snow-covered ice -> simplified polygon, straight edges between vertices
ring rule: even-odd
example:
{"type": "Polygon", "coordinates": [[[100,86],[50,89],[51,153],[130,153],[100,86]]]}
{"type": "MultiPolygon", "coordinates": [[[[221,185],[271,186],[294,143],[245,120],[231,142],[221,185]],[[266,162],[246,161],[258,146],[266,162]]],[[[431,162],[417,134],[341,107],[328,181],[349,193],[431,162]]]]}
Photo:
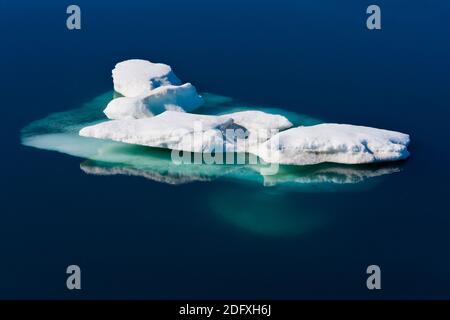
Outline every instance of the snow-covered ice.
{"type": "Polygon", "coordinates": [[[148,93],[135,97],[120,97],[112,100],[107,106],[104,112],[109,119],[137,119],[151,117],[168,110],[175,111],[191,111],[198,107],[203,103],[203,99],[198,94],[194,86],[190,82],[179,86],[171,85],[162,86],[147,92],[148,93]]]}
{"type": "Polygon", "coordinates": [[[164,85],[178,85],[182,83],[173,72],[170,66],[162,63],[153,63],[147,60],[135,59],[131,59],[116,64],[115,68],[112,70],[112,74],[114,86],[114,90],[126,97],[136,97],[149,92],[149,91],[164,85]]]}
{"type": "Polygon", "coordinates": [[[271,114],[265,112],[254,110],[250,110],[246,111],[243,111],[225,114],[222,116],[232,118],[236,125],[244,127],[248,132],[249,136],[253,134],[259,136],[257,138],[258,142],[262,142],[268,139],[274,134],[289,128],[294,125],[285,117],[281,115],[271,114]]]}
{"type": "Polygon", "coordinates": [[[280,115],[266,113],[261,111],[253,110],[246,111],[239,111],[241,112],[228,113],[223,116],[232,118],[236,124],[244,127],[249,130],[270,130],[275,129],[280,131],[288,128],[292,127],[292,123],[285,117],[280,115]]]}
{"type": "Polygon", "coordinates": [[[81,129],[79,134],[82,136],[103,139],[107,139],[132,144],[186,151],[191,152],[207,152],[220,151],[224,144],[223,136],[225,130],[233,124],[233,120],[230,118],[206,115],[199,115],[181,112],[171,111],[167,111],[155,117],[129,120],[113,120],[104,122],[81,129]]]}
{"type": "Polygon", "coordinates": [[[409,136],[402,133],[369,127],[340,124],[321,124],[313,126],[305,126],[287,129],[293,125],[283,116],[269,114],[259,111],[242,111],[218,116],[193,114],[173,111],[167,111],[153,118],[114,120],[83,128],[80,132],[81,136],[105,139],[133,144],[194,152],[246,152],[256,154],[266,162],[291,165],[308,165],[326,162],[348,164],[356,164],[400,160],[408,157],[409,136]]]}
{"type": "Polygon", "coordinates": [[[294,165],[308,165],[326,162],[349,164],[356,164],[399,160],[407,158],[409,154],[407,147],[410,141],[409,135],[398,132],[360,126],[341,124],[332,124],[326,123],[313,126],[297,127],[281,132],[262,144],[258,151],[258,155],[266,162],[294,165]]]}
{"type": "Polygon", "coordinates": [[[254,150],[259,143],[270,138],[271,134],[292,126],[290,122],[283,116],[269,114],[259,111],[245,111],[232,113],[219,116],[194,114],[174,111],[167,111],[152,118],[134,119],[127,118],[105,122],[84,128],[80,132],[80,136],[118,141],[133,144],[194,152],[244,152],[254,150]]]}
{"type": "Polygon", "coordinates": [[[230,143],[231,142],[229,138],[227,140],[229,143],[227,151],[241,152],[256,153],[259,144],[269,139],[280,131],[284,130],[293,126],[293,124],[285,117],[281,115],[271,114],[256,110],[249,110],[247,111],[242,111],[224,114],[222,117],[231,118],[233,119],[235,126],[233,135],[234,149],[230,143]],[[240,132],[237,130],[239,129],[243,130],[240,132]]]}

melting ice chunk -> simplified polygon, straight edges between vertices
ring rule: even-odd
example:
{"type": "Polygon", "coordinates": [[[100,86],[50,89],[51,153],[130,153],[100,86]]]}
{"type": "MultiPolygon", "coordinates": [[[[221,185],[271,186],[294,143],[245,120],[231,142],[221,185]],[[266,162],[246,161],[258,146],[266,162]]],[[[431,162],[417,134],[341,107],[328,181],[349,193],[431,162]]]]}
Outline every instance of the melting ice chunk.
{"type": "Polygon", "coordinates": [[[294,165],[306,165],[327,162],[350,164],[356,164],[399,160],[407,158],[409,154],[407,147],[410,141],[409,135],[398,132],[367,127],[342,124],[321,124],[313,126],[292,128],[275,135],[258,149],[258,155],[266,162],[294,165]]]}
{"type": "Polygon", "coordinates": [[[198,94],[194,86],[190,82],[179,86],[169,85],[159,87],[144,94],[136,97],[120,97],[113,100],[108,104],[104,112],[109,119],[137,119],[149,117],[156,115],[168,110],[177,111],[191,111],[198,107],[203,103],[203,99],[198,94]]]}
{"type": "Polygon", "coordinates": [[[112,75],[114,84],[114,90],[126,97],[135,97],[146,93],[151,90],[164,85],[178,85],[182,83],[176,76],[169,65],[158,63],[153,63],[147,60],[131,59],[118,63],[112,71],[112,75]]]}

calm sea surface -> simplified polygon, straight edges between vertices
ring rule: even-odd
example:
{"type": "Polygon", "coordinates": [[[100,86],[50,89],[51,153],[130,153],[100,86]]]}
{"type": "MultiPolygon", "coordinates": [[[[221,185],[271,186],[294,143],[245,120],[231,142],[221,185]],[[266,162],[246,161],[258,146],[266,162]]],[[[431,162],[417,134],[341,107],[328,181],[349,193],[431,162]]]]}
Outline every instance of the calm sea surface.
{"type": "MultiPolygon", "coordinates": [[[[382,11],[382,31],[368,31],[365,26],[367,2],[329,0],[319,1],[177,1],[91,1],[77,0],[82,12],[82,30],[69,32],[65,26],[67,1],[8,1],[0,3],[1,65],[2,146],[0,180],[0,298],[193,298],[450,298],[450,211],[449,207],[450,119],[450,5],[448,1],[376,1],[382,11]],[[23,127],[52,113],[75,109],[112,90],[111,70],[116,62],[133,57],[170,64],[179,78],[193,83],[199,91],[232,97],[243,104],[275,107],[327,121],[372,126],[411,134],[411,156],[390,174],[369,178],[357,184],[336,186],[264,186],[264,182],[222,177],[209,181],[173,184],[147,179],[138,174],[94,175],[87,171],[105,167],[67,154],[22,146],[20,136],[23,127]],[[82,291],[74,292],[66,289],[66,266],[77,263],[82,269],[82,291]],[[366,289],[367,265],[380,265],[382,273],[382,291],[370,291],[366,289]]],[[[285,175],[309,177],[315,173],[289,172],[285,175]]]]}

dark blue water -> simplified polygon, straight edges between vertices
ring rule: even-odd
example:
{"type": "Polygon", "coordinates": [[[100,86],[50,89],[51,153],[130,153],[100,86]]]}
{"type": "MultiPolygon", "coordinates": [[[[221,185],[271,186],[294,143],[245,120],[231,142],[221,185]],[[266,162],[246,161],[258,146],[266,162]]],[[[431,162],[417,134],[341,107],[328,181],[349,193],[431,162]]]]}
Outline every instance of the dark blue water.
{"type": "Polygon", "coordinates": [[[376,1],[382,10],[382,31],[368,31],[365,26],[367,1],[195,1],[76,1],[82,11],[82,31],[68,31],[65,26],[67,1],[5,1],[0,4],[2,125],[0,228],[0,298],[442,298],[450,298],[450,212],[448,202],[449,161],[450,41],[450,4],[446,1],[376,1]],[[384,178],[368,188],[330,192],[278,191],[258,185],[225,180],[172,186],[136,177],[87,175],[80,170],[81,159],[20,145],[20,130],[30,122],[54,112],[71,109],[112,88],[110,72],[116,62],[131,58],[139,58],[171,64],[180,78],[193,82],[200,91],[218,93],[253,103],[276,106],[329,121],[366,125],[400,131],[411,134],[411,158],[402,165],[402,171],[384,178]],[[82,291],[67,291],[65,268],[72,263],[82,268],[82,291]],[[382,269],[382,291],[366,290],[366,266],[377,263],[382,269]]]}

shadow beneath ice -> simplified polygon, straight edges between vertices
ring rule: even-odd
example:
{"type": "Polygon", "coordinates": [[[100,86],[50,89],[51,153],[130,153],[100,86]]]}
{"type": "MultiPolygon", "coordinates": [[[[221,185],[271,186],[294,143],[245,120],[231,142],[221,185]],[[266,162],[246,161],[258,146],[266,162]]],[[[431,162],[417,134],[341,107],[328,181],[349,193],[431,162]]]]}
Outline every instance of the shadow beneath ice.
{"type": "Polygon", "coordinates": [[[321,206],[316,205],[312,206],[302,201],[285,193],[280,193],[274,194],[263,190],[258,192],[250,189],[246,191],[233,188],[228,188],[207,195],[208,200],[207,204],[210,211],[221,220],[234,227],[238,231],[260,236],[279,237],[293,237],[302,236],[308,233],[326,226],[332,220],[332,216],[322,210],[321,206]]]}

